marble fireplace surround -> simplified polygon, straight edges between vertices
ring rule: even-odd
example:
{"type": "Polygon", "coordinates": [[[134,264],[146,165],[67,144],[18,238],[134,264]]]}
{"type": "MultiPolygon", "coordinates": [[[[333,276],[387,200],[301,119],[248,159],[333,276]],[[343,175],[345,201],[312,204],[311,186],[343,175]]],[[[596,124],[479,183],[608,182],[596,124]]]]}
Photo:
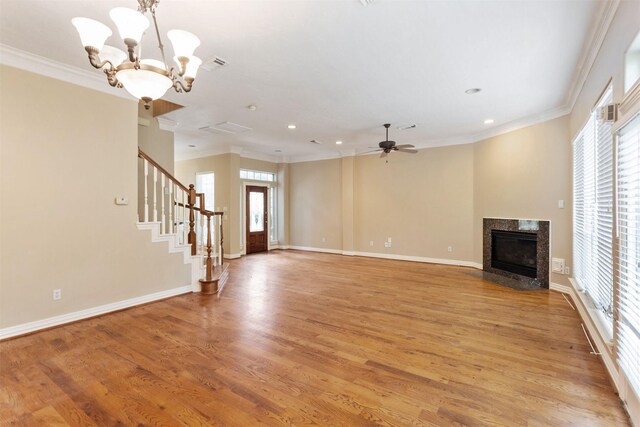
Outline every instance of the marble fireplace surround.
{"type": "Polygon", "coordinates": [[[549,221],[541,220],[519,219],[489,218],[483,218],[483,271],[503,276],[526,283],[531,286],[536,286],[540,288],[549,288],[550,225],[549,221]],[[537,278],[532,278],[501,270],[491,267],[492,246],[491,230],[519,232],[529,233],[537,235],[537,278]]]}

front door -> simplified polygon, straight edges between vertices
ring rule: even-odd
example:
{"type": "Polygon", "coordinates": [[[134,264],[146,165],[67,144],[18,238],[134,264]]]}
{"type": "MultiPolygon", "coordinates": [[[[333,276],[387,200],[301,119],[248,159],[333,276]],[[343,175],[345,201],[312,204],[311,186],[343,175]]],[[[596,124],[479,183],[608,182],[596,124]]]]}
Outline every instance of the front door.
{"type": "Polygon", "coordinates": [[[246,186],[246,228],[247,232],[246,239],[246,254],[258,252],[266,251],[268,247],[267,206],[267,187],[251,186],[246,186]]]}

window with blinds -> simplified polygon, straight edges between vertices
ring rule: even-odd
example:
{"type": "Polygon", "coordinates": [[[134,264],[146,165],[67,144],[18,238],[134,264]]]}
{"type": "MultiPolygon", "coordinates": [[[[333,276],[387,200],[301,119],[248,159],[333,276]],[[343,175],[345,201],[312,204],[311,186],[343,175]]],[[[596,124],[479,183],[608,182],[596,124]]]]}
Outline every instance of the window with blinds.
{"type": "Polygon", "coordinates": [[[619,362],[629,382],[640,396],[640,258],[640,115],[637,115],[618,132],[617,159],[617,200],[619,252],[618,267],[618,314],[617,318],[618,336],[618,356],[619,362]]]}
{"type": "Polygon", "coordinates": [[[596,307],[606,314],[607,319],[613,319],[613,262],[612,258],[613,220],[613,142],[611,123],[600,120],[597,113],[601,107],[612,103],[612,87],[609,86],[594,109],[587,123],[574,142],[573,153],[574,175],[574,209],[573,213],[574,257],[574,276],[580,287],[584,288],[596,307]]]}

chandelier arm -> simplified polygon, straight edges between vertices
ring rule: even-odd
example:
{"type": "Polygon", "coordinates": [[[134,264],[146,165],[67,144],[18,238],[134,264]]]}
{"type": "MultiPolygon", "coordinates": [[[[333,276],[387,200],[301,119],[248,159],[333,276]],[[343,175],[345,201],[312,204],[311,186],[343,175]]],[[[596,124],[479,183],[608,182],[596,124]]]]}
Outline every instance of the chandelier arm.
{"type": "Polygon", "coordinates": [[[116,75],[115,69],[106,69],[104,70],[103,70],[107,78],[107,80],[110,86],[115,87],[121,88],[122,84],[117,80],[116,75]]]}
{"type": "Polygon", "coordinates": [[[96,48],[88,46],[84,49],[87,51],[90,64],[96,69],[100,69],[107,65],[108,63],[109,67],[104,71],[111,70],[115,70],[116,67],[109,60],[105,60],[101,62],[99,60],[99,52],[96,48]]]}
{"type": "Polygon", "coordinates": [[[155,7],[153,7],[152,9],[151,7],[151,12],[153,20],[157,38],[158,42],[158,46],[160,50],[162,58],[162,60],[165,66],[165,69],[169,69],[168,68],[165,56],[164,47],[164,46],[162,42],[159,30],[155,13],[155,7]]]}
{"type": "Polygon", "coordinates": [[[173,87],[178,93],[185,92],[190,92],[192,87],[193,79],[189,78],[185,78],[185,83],[181,82],[183,81],[177,78],[173,78],[173,87]]]}

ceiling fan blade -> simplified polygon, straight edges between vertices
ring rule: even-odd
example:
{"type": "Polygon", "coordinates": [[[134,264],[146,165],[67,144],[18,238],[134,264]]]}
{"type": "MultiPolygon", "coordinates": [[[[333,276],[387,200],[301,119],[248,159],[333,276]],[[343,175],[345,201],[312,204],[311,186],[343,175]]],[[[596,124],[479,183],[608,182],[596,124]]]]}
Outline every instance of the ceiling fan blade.
{"type": "Polygon", "coordinates": [[[408,153],[412,153],[413,154],[418,153],[418,150],[409,148],[398,148],[397,151],[408,153]]]}
{"type": "Polygon", "coordinates": [[[384,151],[383,151],[380,156],[380,158],[386,157],[388,153],[384,151]]]}
{"type": "Polygon", "coordinates": [[[394,147],[400,149],[407,148],[413,148],[416,146],[409,144],[403,144],[399,145],[397,145],[394,147]]]}

